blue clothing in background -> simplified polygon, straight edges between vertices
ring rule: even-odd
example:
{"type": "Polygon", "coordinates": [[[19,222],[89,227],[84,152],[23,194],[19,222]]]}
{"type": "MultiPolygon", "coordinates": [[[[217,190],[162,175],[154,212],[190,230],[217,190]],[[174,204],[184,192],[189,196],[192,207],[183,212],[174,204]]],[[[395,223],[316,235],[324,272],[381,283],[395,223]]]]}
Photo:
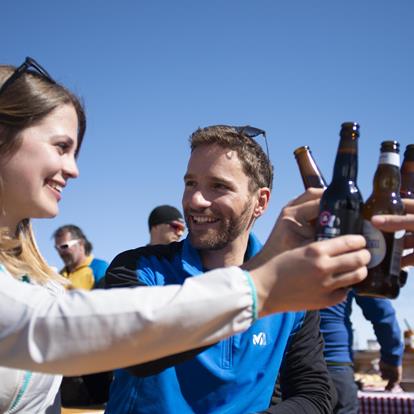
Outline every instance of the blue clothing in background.
{"type": "Polygon", "coordinates": [[[390,300],[369,297],[357,296],[351,290],[346,300],[340,304],[324,309],[320,311],[321,323],[321,331],[323,335],[325,343],[324,355],[327,363],[347,363],[351,364],[353,361],[352,349],[353,339],[352,324],[350,318],[352,310],[352,303],[354,298],[361,309],[365,318],[373,324],[374,331],[381,348],[381,360],[388,364],[396,366],[401,365],[403,353],[403,344],[400,329],[397,320],[395,311],[390,300]]]}
{"type": "Polygon", "coordinates": [[[338,399],[337,405],[334,409],[334,414],[349,414],[358,412],[357,388],[353,376],[353,334],[351,321],[352,303],[354,298],[361,309],[365,318],[372,323],[377,340],[380,345],[381,360],[389,365],[398,366],[402,364],[403,346],[400,329],[396,318],[396,314],[391,302],[387,299],[374,298],[354,295],[354,291],[350,291],[345,301],[339,304],[320,311],[321,322],[320,324],[325,343],[324,354],[330,374],[336,388],[338,399]]]}

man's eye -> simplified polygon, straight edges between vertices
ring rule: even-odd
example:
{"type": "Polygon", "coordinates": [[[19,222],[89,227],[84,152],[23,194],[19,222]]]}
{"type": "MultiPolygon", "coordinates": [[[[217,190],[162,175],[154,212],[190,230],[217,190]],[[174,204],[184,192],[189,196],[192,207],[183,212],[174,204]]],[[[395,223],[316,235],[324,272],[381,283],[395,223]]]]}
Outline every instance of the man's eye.
{"type": "Polygon", "coordinates": [[[213,188],[221,190],[220,189],[226,190],[227,188],[228,190],[228,186],[224,185],[226,184],[220,183],[215,183],[214,185],[213,183],[213,188]]]}
{"type": "Polygon", "coordinates": [[[189,181],[185,181],[185,187],[191,187],[195,186],[195,181],[187,180],[189,181]]]}

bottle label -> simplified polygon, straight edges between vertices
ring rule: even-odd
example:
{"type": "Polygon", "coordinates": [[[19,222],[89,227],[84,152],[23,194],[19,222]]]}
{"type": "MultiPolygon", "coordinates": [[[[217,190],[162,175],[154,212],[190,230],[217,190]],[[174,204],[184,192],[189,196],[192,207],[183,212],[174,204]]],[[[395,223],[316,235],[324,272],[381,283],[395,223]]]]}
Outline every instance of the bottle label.
{"type": "Polygon", "coordinates": [[[334,214],[327,210],[320,212],[317,224],[317,235],[316,240],[320,241],[321,240],[330,239],[341,235],[350,234],[361,234],[362,228],[361,223],[362,225],[361,217],[358,211],[345,210],[334,214]]]}
{"type": "Polygon", "coordinates": [[[340,235],[340,228],[336,227],[335,224],[338,221],[336,215],[332,214],[328,211],[322,211],[319,216],[319,226],[318,226],[320,230],[317,235],[317,241],[325,240],[336,237],[340,235]]]}
{"type": "Polygon", "coordinates": [[[363,228],[363,234],[366,240],[367,246],[366,246],[369,251],[371,255],[371,259],[367,266],[369,269],[374,267],[380,264],[383,260],[386,254],[386,242],[382,232],[373,226],[370,221],[364,219],[363,228]]]}
{"type": "MultiPolygon", "coordinates": [[[[380,264],[384,259],[387,253],[387,243],[383,233],[372,225],[370,221],[364,219],[363,230],[363,234],[366,239],[368,249],[371,255],[371,259],[367,266],[370,269],[380,264]]],[[[401,230],[394,233],[392,242],[389,247],[390,251],[389,275],[399,275],[401,267],[401,259],[403,247],[403,238],[405,234],[405,230],[401,230]]]]}
{"type": "Polygon", "coordinates": [[[400,158],[399,154],[392,152],[385,152],[380,154],[379,163],[380,164],[387,164],[397,166],[399,169],[400,167],[400,158]]]}
{"type": "Polygon", "coordinates": [[[394,233],[394,240],[390,266],[390,274],[393,275],[398,275],[400,274],[401,266],[401,257],[403,252],[403,248],[404,240],[405,230],[401,230],[394,233]]]}

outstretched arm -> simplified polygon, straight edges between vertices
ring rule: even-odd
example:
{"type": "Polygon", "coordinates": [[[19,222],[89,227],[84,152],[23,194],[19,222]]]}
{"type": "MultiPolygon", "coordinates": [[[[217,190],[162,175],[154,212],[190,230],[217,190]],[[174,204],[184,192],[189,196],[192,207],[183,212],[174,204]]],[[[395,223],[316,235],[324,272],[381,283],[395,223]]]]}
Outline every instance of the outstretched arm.
{"type": "Polygon", "coordinates": [[[391,389],[401,381],[402,373],[402,369],[403,343],[401,337],[401,332],[392,303],[387,299],[364,297],[355,295],[356,301],[361,308],[365,318],[372,323],[376,337],[381,348],[380,351],[381,356],[380,367],[382,377],[389,381],[385,389],[391,389]]]}

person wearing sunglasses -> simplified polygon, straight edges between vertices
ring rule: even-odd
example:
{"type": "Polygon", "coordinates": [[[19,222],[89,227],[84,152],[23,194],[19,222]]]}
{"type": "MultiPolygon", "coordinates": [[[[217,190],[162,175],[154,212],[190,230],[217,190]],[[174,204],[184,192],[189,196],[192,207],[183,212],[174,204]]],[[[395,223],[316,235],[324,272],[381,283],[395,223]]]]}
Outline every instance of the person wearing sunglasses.
{"type": "Polygon", "coordinates": [[[72,224],[59,227],[53,234],[53,238],[55,242],[55,247],[65,266],[59,273],[71,282],[71,287],[89,290],[98,286],[100,280],[104,277],[108,264],[106,261],[96,258],[92,255],[92,245],[81,228],[72,224]]]}
{"type": "MultiPolygon", "coordinates": [[[[101,287],[100,283],[104,278],[108,263],[101,259],[94,257],[92,253],[93,245],[80,227],[73,224],[67,224],[56,229],[52,236],[54,240],[56,249],[60,257],[64,263],[64,267],[60,270],[60,274],[64,277],[69,280],[71,289],[75,288],[88,290],[101,287]]],[[[110,384],[112,380],[112,371],[104,372],[80,376],[63,377],[60,390],[62,406],[82,406],[103,404],[108,400],[110,384]]]]}
{"type": "Polygon", "coordinates": [[[184,220],[179,210],[173,206],[167,205],[161,205],[152,210],[148,218],[148,223],[150,234],[150,245],[164,244],[168,244],[175,241],[179,241],[184,232],[185,228],[184,220]]]}
{"type": "Polygon", "coordinates": [[[282,212],[267,242],[259,254],[241,266],[223,267],[173,285],[158,287],[123,288],[111,290],[65,290],[68,281],[48,266],[37,247],[31,225],[31,218],[49,218],[57,216],[64,189],[79,173],[76,159],[83,141],[86,124],[85,114],[78,98],[63,86],[55,82],[35,60],[28,58],[18,67],[0,64],[0,379],[0,412],[58,413],[60,401],[57,397],[62,375],[80,375],[134,365],[211,344],[249,328],[255,320],[276,312],[325,307],[343,300],[348,285],[364,280],[369,255],[363,237],[349,236],[303,246],[296,238],[308,234],[309,228],[306,223],[317,216],[319,193],[310,191],[287,206],[282,212]],[[312,280],[313,290],[308,288],[312,280]]]}

